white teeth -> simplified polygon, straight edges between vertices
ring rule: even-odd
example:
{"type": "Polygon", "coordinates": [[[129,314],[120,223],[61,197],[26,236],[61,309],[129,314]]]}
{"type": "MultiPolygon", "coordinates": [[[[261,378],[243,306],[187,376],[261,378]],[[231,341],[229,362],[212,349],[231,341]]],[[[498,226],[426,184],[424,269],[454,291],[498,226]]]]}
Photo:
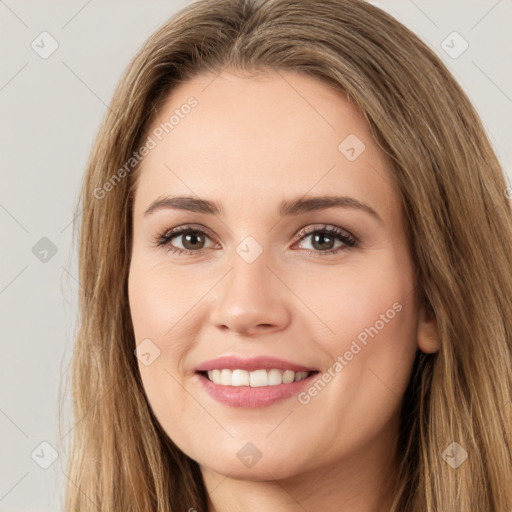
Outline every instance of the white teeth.
{"type": "Polygon", "coordinates": [[[296,372],[289,370],[284,371],[277,369],[248,371],[240,369],[231,370],[229,369],[215,369],[207,372],[209,380],[217,384],[238,387],[243,386],[258,387],[271,386],[283,384],[287,384],[305,379],[308,375],[308,372],[296,372]]]}
{"type": "Polygon", "coordinates": [[[276,369],[271,369],[268,373],[268,385],[278,385],[282,383],[282,373],[280,370],[276,369]]]}
{"type": "Polygon", "coordinates": [[[220,379],[220,383],[223,385],[232,385],[232,370],[228,369],[222,369],[221,372],[220,379]]]}
{"type": "Polygon", "coordinates": [[[262,387],[268,385],[268,374],[266,370],[262,369],[261,370],[257,370],[249,372],[250,387],[262,387]]]}
{"type": "Polygon", "coordinates": [[[236,386],[249,386],[249,382],[250,380],[249,376],[249,372],[248,372],[244,370],[236,369],[232,371],[232,378],[231,385],[236,386]]]}

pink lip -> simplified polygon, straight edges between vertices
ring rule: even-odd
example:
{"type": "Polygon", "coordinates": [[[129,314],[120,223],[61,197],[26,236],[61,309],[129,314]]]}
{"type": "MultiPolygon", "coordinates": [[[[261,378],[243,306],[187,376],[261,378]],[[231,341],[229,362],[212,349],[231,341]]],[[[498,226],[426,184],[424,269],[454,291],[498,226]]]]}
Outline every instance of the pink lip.
{"type": "Polygon", "coordinates": [[[270,369],[291,370],[296,372],[303,371],[316,371],[316,369],[307,367],[289,362],[281,359],[265,356],[261,356],[250,358],[242,358],[238,356],[223,356],[201,363],[196,369],[197,372],[213,370],[214,369],[242,369],[248,371],[252,371],[260,369],[270,369]]]}
{"type": "Polygon", "coordinates": [[[209,395],[216,400],[231,407],[248,408],[258,408],[265,407],[298,394],[305,387],[310,385],[317,372],[315,368],[310,368],[277,358],[265,356],[249,358],[244,358],[237,356],[223,356],[201,363],[197,368],[194,378],[198,380],[209,395]],[[230,386],[215,384],[206,377],[203,373],[215,369],[239,369],[250,371],[261,369],[279,369],[283,371],[290,370],[297,372],[314,372],[305,379],[287,384],[260,387],[240,386],[230,386]]]}
{"type": "Polygon", "coordinates": [[[212,398],[228,406],[242,408],[260,408],[268,406],[297,394],[305,387],[311,384],[312,380],[317,374],[315,373],[302,380],[287,384],[283,384],[271,386],[256,387],[242,386],[236,387],[216,384],[211,381],[201,373],[196,373],[193,378],[198,379],[203,387],[212,398]]]}

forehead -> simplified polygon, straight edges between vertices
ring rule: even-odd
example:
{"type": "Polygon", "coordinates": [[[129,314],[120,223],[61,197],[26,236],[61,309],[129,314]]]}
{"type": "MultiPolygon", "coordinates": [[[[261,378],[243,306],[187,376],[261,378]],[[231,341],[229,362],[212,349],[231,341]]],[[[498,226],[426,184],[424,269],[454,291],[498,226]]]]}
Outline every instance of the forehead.
{"type": "Polygon", "coordinates": [[[246,207],[280,203],[283,198],[336,192],[354,196],[387,208],[397,204],[398,196],[386,157],[375,142],[365,118],[343,92],[313,77],[297,72],[278,72],[246,77],[224,72],[219,75],[202,74],[174,89],[160,110],[148,133],[156,145],[143,160],[136,196],[143,197],[146,203],[165,193],[196,195],[207,198],[223,198],[224,203],[244,201],[246,207]]]}

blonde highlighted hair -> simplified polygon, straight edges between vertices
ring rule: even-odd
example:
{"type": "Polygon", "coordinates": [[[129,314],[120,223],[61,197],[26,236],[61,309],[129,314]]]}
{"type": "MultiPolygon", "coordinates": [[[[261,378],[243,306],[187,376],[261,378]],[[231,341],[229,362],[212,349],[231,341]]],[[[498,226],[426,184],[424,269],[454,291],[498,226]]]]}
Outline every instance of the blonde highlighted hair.
{"type": "Polygon", "coordinates": [[[207,497],[198,465],[175,446],[155,419],[145,395],[134,354],[135,344],[128,303],[127,282],[131,253],[132,203],[136,172],[128,172],[99,198],[98,192],[140,147],[157,112],[174,87],[201,72],[218,73],[226,68],[244,74],[289,70],[309,74],[345,92],[364,115],[380,148],[388,155],[406,214],[406,223],[421,296],[437,319],[442,347],[436,355],[418,353],[403,404],[399,446],[399,475],[392,512],[455,511],[508,512],[512,510],[512,217],[504,175],[474,107],[441,61],[419,38],[385,12],[361,0],[198,0],[179,12],[150,37],[128,67],[118,85],[97,136],[88,161],[77,211],[83,210],[79,238],[80,318],[72,364],[72,381],[75,424],[67,471],[66,510],[77,512],[117,511],[121,512],[207,510],[207,497]],[[456,470],[444,461],[441,453],[454,441],[467,450],[468,458],[456,470]]]}

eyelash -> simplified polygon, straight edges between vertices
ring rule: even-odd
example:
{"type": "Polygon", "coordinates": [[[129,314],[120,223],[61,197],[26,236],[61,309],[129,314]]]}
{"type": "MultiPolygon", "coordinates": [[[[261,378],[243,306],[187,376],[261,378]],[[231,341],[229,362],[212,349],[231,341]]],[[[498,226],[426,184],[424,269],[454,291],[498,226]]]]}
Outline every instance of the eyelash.
{"type": "MultiPolygon", "coordinates": [[[[335,238],[343,243],[346,247],[340,247],[326,251],[321,251],[313,249],[303,249],[307,255],[321,255],[320,257],[336,254],[355,247],[359,246],[359,240],[346,231],[334,226],[325,225],[321,228],[307,229],[302,231],[298,242],[309,236],[317,234],[327,233],[334,236],[335,238]]],[[[166,231],[156,237],[153,243],[158,247],[170,246],[168,251],[180,255],[200,255],[208,249],[203,249],[195,251],[177,248],[170,243],[172,239],[184,234],[191,233],[205,235],[209,237],[208,233],[200,229],[186,226],[181,227],[166,231]]]]}

